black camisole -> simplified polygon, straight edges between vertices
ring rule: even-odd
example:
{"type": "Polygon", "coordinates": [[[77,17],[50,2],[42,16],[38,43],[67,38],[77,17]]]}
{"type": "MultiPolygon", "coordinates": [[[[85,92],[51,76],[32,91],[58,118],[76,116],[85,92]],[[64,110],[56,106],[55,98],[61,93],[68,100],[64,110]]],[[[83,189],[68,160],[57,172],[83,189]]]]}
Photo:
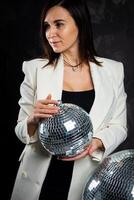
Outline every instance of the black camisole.
{"type": "MultiPolygon", "coordinates": [[[[67,200],[70,184],[71,182],[73,169],[74,161],[68,161],[56,160],[58,159],[54,156],[53,155],[48,169],[48,171],[46,177],[42,186],[42,187],[40,195],[39,200],[52,200],[54,197],[54,199],[63,200],[67,200]]],[[[95,97],[95,93],[94,90],[90,90],[86,91],[75,92],[69,91],[63,91],[62,94],[62,102],[65,103],[72,103],[77,105],[81,107],[86,111],[89,113],[93,103],[95,97]]]]}

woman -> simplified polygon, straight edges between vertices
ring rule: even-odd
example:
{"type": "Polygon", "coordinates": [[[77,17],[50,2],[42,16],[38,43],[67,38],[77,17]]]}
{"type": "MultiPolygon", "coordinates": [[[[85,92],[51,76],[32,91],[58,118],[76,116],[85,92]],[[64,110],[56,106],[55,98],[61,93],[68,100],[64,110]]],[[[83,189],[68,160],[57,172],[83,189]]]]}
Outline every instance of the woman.
{"type": "Polygon", "coordinates": [[[103,158],[113,152],[119,144],[121,144],[126,138],[127,133],[126,128],[126,96],[123,83],[123,65],[119,62],[104,58],[97,57],[93,45],[91,28],[89,11],[85,1],[79,0],[51,0],[45,7],[42,14],[42,37],[43,41],[44,55],[42,59],[36,59],[29,61],[23,63],[23,69],[25,76],[23,83],[21,85],[21,98],[19,102],[20,110],[17,124],[15,130],[18,137],[26,146],[20,158],[20,167],[16,179],[12,195],[11,200],[37,200],[42,199],[46,200],[54,198],[60,200],[80,200],[82,196],[83,187],[88,176],[96,168],[103,158]],[[37,130],[38,124],[41,119],[50,117],[59,112],[58,101],[60,99],[64,102],[77,104],[85,109],[90,115],[93,125],[94,133],[92,142],[85,151],[75,157],[59,160],[54,156],[52,156],[42,148],[37,136],[37,130]]]}

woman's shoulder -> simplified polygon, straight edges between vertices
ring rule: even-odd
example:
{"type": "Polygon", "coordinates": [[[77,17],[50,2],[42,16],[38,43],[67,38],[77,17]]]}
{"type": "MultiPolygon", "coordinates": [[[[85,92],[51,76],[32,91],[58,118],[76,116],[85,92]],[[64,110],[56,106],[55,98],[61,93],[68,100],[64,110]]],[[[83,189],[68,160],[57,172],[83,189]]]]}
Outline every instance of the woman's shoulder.
{"type": "Polygon", "coordinates": [[[97,57],[97,60],[101,63],[102,67],[102,69],[108,71],[112,73],[119,74],[117,73],[121,74],[119,73],[123,72],[124,68],[123,70],[124,67],[122,62],[120,61],[115,60],[103,57],[97,57]]]}
{"type": "Polygon", "coordinates": [[[36,72],[38,68],[40,68],[44,66],[48,63],[48,60],[47,59],[39,58],[34,58],[36,59],[27,60],[23,61],[22,67],[22,71],[25,73],[32,73],[36,72]]]}
{"type": "Polygon", "coordinates": [[[30,68],[31,66],[31,68],[35,68],[42,67],[47,64],[48,60],[47,59],[39,58],[34,58],[36,59],[27,60],[23,61],[23,65],[25,65],[30,68]]]}
{"type": "Polygon", "coordinates": [[[108,77],[112,77],[112,81],[113,79],[116,83],[117,82],[121,79],[124,78],[124,67],[122,62],[115,60],[107,58],[101,57],[97,57],[97,59],[100,63],[101,62],[102,67],[99,67],[100,71],[104,74],[106,73],[106,74],[110,76],[108,77]]]}
{"type": "Polygon", "coordinates": [[[109,58],[101,57],[96,57],[97,60],[103,64],[101,65],[105,67],[106,65],[111,66],[120,65],[118,66],[122,65],[122,62],[120,61],[114,60],[109,58]]]}

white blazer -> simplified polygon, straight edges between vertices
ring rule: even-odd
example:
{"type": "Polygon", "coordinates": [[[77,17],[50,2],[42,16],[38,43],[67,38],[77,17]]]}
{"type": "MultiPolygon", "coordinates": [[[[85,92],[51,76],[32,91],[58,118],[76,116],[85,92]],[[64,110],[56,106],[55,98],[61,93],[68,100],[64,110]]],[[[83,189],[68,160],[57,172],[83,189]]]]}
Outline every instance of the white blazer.
{"type": "MultiPolygon", "coordinates": [[[[11,200],[38,200],[42,184],[47,172],[51,158],[51,155],[44,150],[38,140],[37,133],[36,131],[33,137],[29,137],[27,130],[27,118],[31,113],[36,100],[39,99],[44,99],[48,94],[52,94],[52,98],[57,100],[61,99],[63,84],[63,59],[61,56],[55,69],[51,66],[43,67],[47,61],[43,59],[36,59],[29,61],[23,63],[23,71],[25,75],[24,81],[22,83],[20,89],[22,98],[19,99],[20,110],[18,118],[18,122],[15,128],[16,134],[21,141],[26,144],[26,146],[20,158],[21,163],[20,164],[12,194],[11,200]]],[[[124,77],[123,65],[119,62],[104,58],[96,58],[102,62],[102,68],[93,63],[90,63],[91,71],[95,92],[95,99],[89,114],[93,124],[94,136],[101,139],[105,147],[105,152],[94,152],[92,157],[88,156],[79,160],[75,161],[70,189],[68,196],[68,200],[81,200],[84,186],[89,175],[98,166],[99,162],[96,162],[96,159],[101,161],[105,157],[111,153],[125,140],[127,135],[126,120],[126,94],[124,90],[124,85],[123,81],[124,77]]]]}

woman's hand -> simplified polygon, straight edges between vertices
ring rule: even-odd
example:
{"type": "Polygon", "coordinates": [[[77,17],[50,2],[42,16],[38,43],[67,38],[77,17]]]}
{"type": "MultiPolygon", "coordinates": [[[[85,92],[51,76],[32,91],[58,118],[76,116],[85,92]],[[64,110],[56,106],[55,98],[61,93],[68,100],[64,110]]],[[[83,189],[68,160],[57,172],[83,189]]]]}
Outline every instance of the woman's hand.
{"type": "Polygon", "coordinates": [[[76,156],[62,159],[62,160],[67,161],[71,161],[80,159],[88,155],[91,156],[92,156],[92,153],[97,150],[104,150],[104,146],[101,140],[97,138],[93,138],[91,144],[81,153],[76,156]]]}
{"type": "Polygon", "coordinates": [[[49,94],[46,99],[42,100],[38,100],[35,105],[33,111],[33,113],[29,117],[27,122],[28,124],[28,132],[31,137],[34,134],[35,130],[37,127],[40,120],[43,119],[51,117],[56,114],[57,114],[60,108],[56,105],[58,105],[58,101],[54,100],[51,99],[51,95],[49,94]]]}

